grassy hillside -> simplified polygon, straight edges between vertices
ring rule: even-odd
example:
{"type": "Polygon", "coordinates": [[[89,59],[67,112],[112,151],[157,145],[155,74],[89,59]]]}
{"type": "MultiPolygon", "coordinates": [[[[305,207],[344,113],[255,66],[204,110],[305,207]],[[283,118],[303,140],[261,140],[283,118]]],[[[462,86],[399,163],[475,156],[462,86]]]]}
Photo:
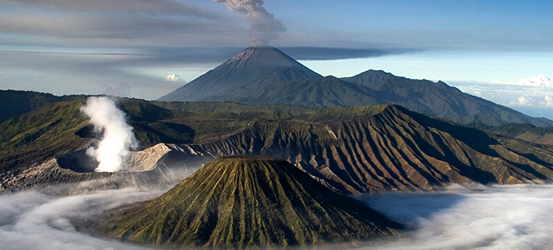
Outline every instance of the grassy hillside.
{"type": "Polygon", "coordinates": [[[75,150],[85,145],[90,139],[80,137],[75,134],[78,130],[86,126],[88,122],[87,118],[78,111],[82,104],[79,100],[72,102],[68,102],[50,103],[36,110],[14,118],[0,124],[0,153],[0,169],[3,171],[40,162],[52,157],[60,156],[70,151],[75,150]]]}
{"type": "MultiPolygon", "coordinates": [[[[531,143],[501,135],[456,125],[447,121],[433,118],[393,105],[385,105],[348,108],[336,108],[303,112],[271,111],[240,105],[232,107],[236,112],[195,112],[165,109],[154,103],[137,100],[123,100],[119,105],[126,113],[143,148],[162,142],[169,143],[186,144],[185,148],[205,157],[245,154],[272,156],[285,159],[317,178],[327,186],[345,193],[378,192],[388,190],[434,190],[450,183],[457,183],[471,185],[477,182],[507,184],[538,183],[550,180],[553,176],[553,150],[549,147],[531,143]]],[[[86,118],[78,112],[81,102],[66,102],[47,105],[43,108],[0,124],[0,129],[7,131],[0,136],[0,150],[7,153],[0,155],[0,167],[3,171],[27,166],[78,149],[93,139],[86,118]]],[[[184,162],[188,156],[178,156],[184,162]]]]}
{"type": "Polygon", "coordinates": [[[83,96],[57,96],[47,93],[43,93],[31,91],[4,90],[0,90],[0,123],[1,123],[9,119],[37,109],[43,106],[48,103],[60,102],[65,101],[72,101],[87,98],[83,96]]]}
{"type": "Polygon", "coordinates": [[[241,249],[262,249],[269,246],[288,246],[370,240],[385,236],[396,236],[399,225],[390,221],[380,214],[353,199],[339,195],[331,191],[286,161],[268,158],[250,157],[225,157],[214,160],[159,198],[121,210],[108,212],[97,228],[114,237],[134,242],[183,247],[199,247],[241,249]]]}
{"type": "Polygon", "coordinates": [[[495,134],[502,135],[502,136],[520,139],[525,141],[535,143],[552,146],[553,144],[553,128],[549,127],[536,127],[529,124],[519,123],[517,124],[507,124],[499,126],[494,127],[481,124],[472,124],[468,126],[470,126],[485,130],[495,134]]]}

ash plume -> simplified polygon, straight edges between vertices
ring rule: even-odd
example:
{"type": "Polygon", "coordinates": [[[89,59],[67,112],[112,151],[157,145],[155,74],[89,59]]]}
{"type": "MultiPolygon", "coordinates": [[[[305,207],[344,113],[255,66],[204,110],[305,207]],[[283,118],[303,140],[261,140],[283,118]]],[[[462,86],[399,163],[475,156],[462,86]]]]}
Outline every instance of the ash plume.
{"type": "Polygon", "coordinates": [[[251,38],[251,42],[256,46],[266,46],[271,40],[275,40],[279,38],[279,34],[286,31],[286,29],[280,21],[275,19],[273,14],[269,13],[263,6],[263,0],[212,0],[215,2],[220,2],[225,4],[229,10],[241,13],[251,22],[250,32],[251,38]]]}
{"type": "Polygon", "coordinates": [[[97,147],[92,147],[87,150],[86,154],[95,159],[99,164],[95,171],[98,172],[115,172],[124,169],[125,164],[128,159],[130,149],[136,149],[138,145],[137,140],[132,132],[133,128],[126,123],[124,113],[116,107],[115,103],[111,99],[104,97],[89,97],[85,106],[81,107],[80,111],[90,117],[90,122],[94,127],[94,131],[98,133],[104,134],[97,147]]]}

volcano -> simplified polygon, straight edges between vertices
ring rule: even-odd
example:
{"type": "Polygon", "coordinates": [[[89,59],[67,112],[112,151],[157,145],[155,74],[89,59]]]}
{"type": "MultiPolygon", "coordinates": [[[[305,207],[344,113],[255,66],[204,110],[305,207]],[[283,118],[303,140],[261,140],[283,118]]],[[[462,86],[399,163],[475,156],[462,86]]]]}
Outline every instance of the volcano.
{"type": "Polygon", "coordinates": [[[108,211],[101,222],[100,230],[114,237],[133,242],[184,247],[232,248],[239,249],[302,245],[370,240],[382,237],[397,236],[400,225],[391,221],[360,202],[333,192],[288,162],[274,158],[248,156],[218,157],[159,198],[118,211],[108,211]]]}
{"type": "Polygon", "coordinates": [[[267,85],[275,83],[301,81],[310,80],[322,77],[322,76],[306,67],[274,47],[250,47],[231,58],[229,60],[187,84],[160,98],[161,101],[224,101],[233,99],[240,96],[243,91],[255,91],[267,85]]]}

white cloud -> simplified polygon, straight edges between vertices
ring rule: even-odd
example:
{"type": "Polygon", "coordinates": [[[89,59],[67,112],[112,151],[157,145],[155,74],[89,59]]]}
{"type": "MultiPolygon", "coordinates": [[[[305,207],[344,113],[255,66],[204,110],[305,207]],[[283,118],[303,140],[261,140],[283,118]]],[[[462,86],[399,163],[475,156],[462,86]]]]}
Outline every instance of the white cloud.
{"type": "Polygon", "coordinates": [[[519,81],[493,81],[485,83],[485,82],[481,84],[501,85],[522,86],[530,87],[543,88],[553,88],[553,84],[550,79],[546,76],[542,75],[534,75],[529,78],[521,77],[519,81]]]}
{"type": "Polygon", "coordinates": [[[516,99],[518,100],[509,103],[510,106],[525,106],[527,107],[534,106],[532,99],[529,97],[521,96],[516,99]]]}
{"type": "Polygon", "coordinates": [[[181,79],[179,75],[174,74],[170,74],[166,76],[163,79],[167,81],[175,82],[176,81],[180,81],[181,79]]]}
{"type": "Polygon", "coordinates": [[[523,77],[522,76],[519,82],[520,83],[524,86],[541,87],[545,88],[549,88],[553,87],[553,85],[548,77],[547,77],[543,75],[539,75],[537,76],[533,76],[528,79],[527,79],[523,77]]]}
{"type": "MultiPolygon", "coordinates": [[[[488,186],[477,192],[456,186],[449,192],[419,193],[402,193],[394,192],[381,194],[365,195],[358,198],[392,219],[407,225],[407,229],[401,240],[392,242],[383,242],[371,245],[368,249],[394,249],[398,250],[407,249],[545,249],[553,245],[551,234],[553,227],[553,185],[532,186],[488,186]]],[[[158,249],[94,236],[77,230],[74,222],[94,217],[106,210],[125,204],[146,200],[160,195],[163,191],[156,189],[144,190],[128,189],[93,192],[89,194],[66,196],[54,196],[36,192],[23,192],[7,195],[0,195],[0,249],[12,250],[27,249],[47,250],[86,249],[123,249],[127,250],[146,249],[158,249]]],[[[337,249],[335,245],[328,245],[325,249],[337,249]]],[[[366,248],[354,248],[361,250],[366,248]]]]}
{"type": "Polygon", "coordinates": [[[380,245],[368,248],[381,250],[458,249],[550,249],[553,244],[553,240],[550,233],[553,227],[553,215],[550,211],[553,207],[553,185],[534,186],[514,185],[512,186],[501,186],[487,187],[480,191],[476,192],[460,189],[446,193],[391,193],[376,195],[368,195],[361,198],[367,201],[372,207],[397,221],[405,223],[409,229],[403,238],[397,242],[380,245]]]}
{"type": "Polygon", "coordinates": [[[159,190],[149,191],[129,189],[103,191],[91,194],[62,197],[52,196],[37,192],[23,192],[12,195],[0,195],[0,249],[9,250],[32,249],[42,250],[97,249],[123,249],[127,250],[150,249],[148,248],[124,243],[119,241],[94,237],[77,231],[73,222],[89,218],[99,214],[103,211],[125,204],[150,199],[159,195],[159,190]]]}
{"type": "Polygon", "coordinates": [[[541,106],[548,107],[553,107],[553,98],[551,96],[547,95],[545,96],[543,102],[541,99],[539,102],[541,106]]]}

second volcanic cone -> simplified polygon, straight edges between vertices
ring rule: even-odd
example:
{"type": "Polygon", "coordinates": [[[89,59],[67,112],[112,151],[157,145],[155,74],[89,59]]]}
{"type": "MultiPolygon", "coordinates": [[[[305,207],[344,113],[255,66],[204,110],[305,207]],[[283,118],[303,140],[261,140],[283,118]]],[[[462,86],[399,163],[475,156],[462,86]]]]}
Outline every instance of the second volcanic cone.
{"type": "Polygon", "coordinates": [[[399,225],[354,199],[334,193],[297,168],[285,161],[273,158],[244,156],[237,157],[224,157],[216,159],[163,195],[153,200],[138,204],[125,210],[108,213],[101,225],[101,230],[114,237],[129,241],[153,244],[192,247],[235,248],[239,249],[275,246],[287,246],[372,240],[381,237],[397,236],[399,225]]]}

